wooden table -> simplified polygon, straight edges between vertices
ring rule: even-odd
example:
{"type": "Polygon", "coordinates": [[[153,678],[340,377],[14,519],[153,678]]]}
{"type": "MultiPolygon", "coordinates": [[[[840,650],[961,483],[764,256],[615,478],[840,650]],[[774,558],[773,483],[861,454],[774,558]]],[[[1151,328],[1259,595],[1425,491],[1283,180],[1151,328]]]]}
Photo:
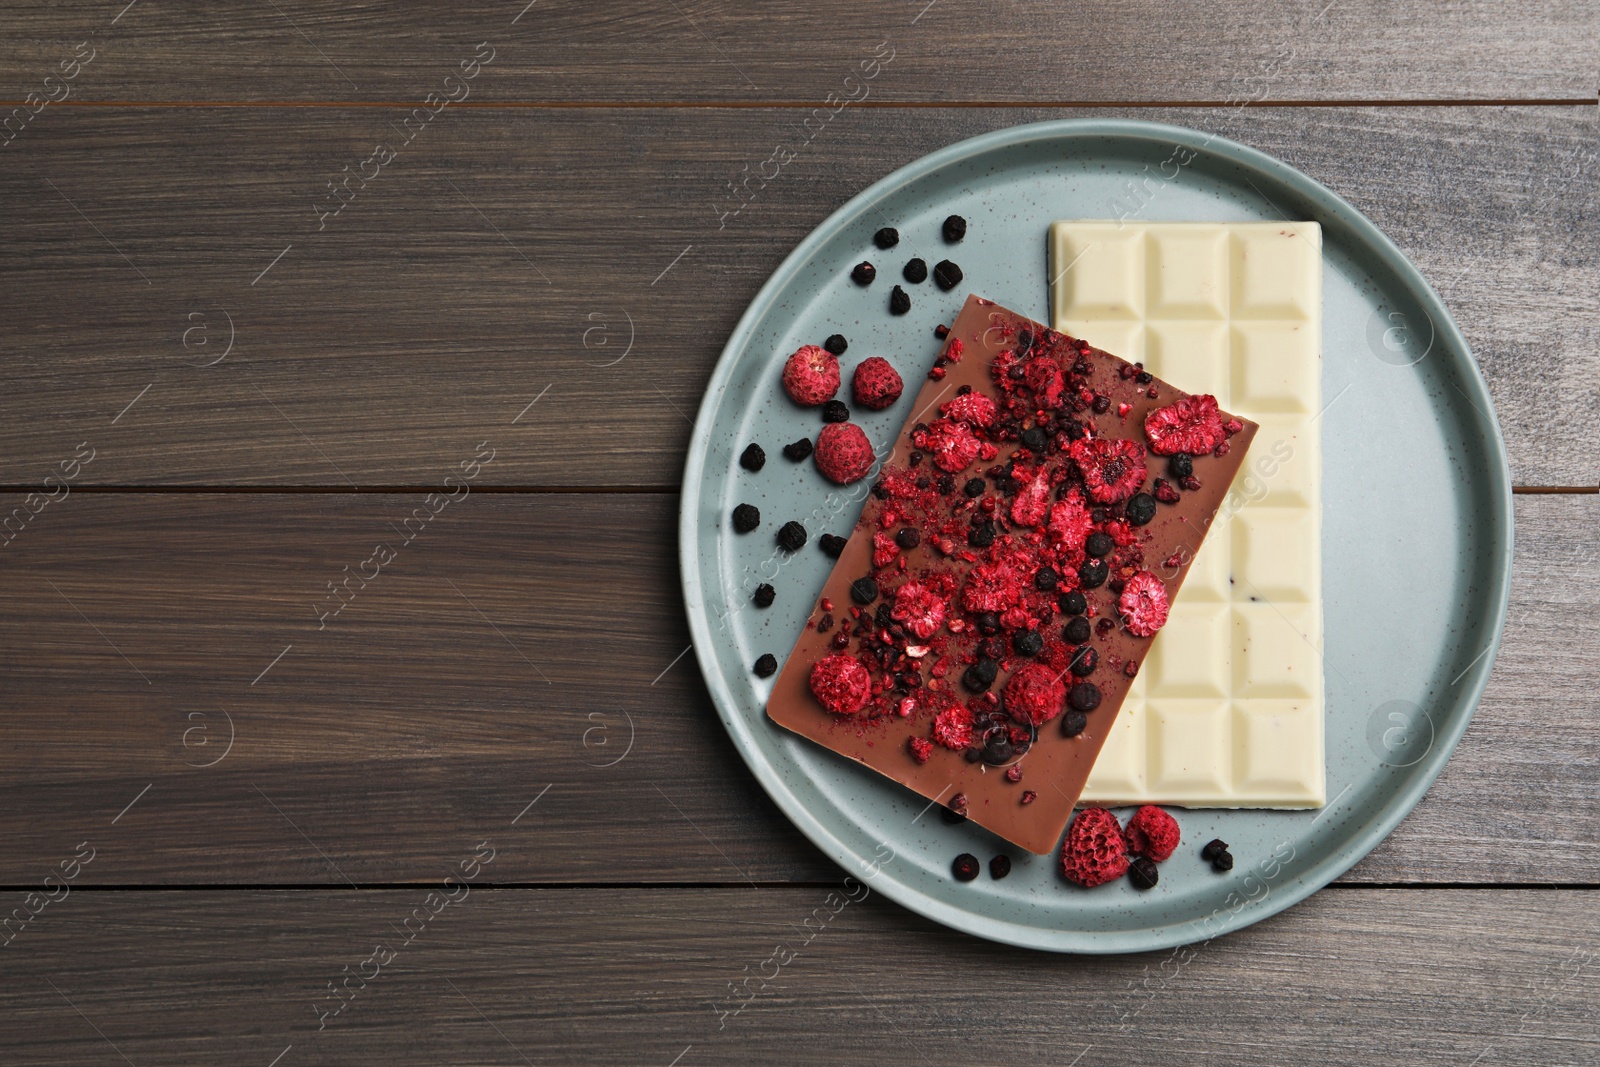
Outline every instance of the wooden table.
{"type": "Polygon", "coordinates": [[[0,1061],[19,1064],[612,1063],[1597,1063],[1600,947],[1600,633],[1597,236],[1597,4],[1364,0],[1058,5],[989,0],[744,5],[696,0],[375,5],[75,0],[4,7],[0,357],[0,708],[0,913],[0,1061]],[[1192,950],[1112,958],[1061,958],[977,942],[872,896],[849,906],[737,1016],[732,993],[843,878],[757,789],[716,719],[688,648],[673,533],[690,416],[733,322],[790,247],[854,191],[932,148],[1037,118],[1088,115],[1144,117],[1216,131],[1287,160],[1351,200],[1412,256],[1458,317],[1490,386],[1518,485],[1515,581],[1504,647],[1474,724],[1426,800],[1389,839],[1337,883],[1277,917],[1192,950]],[[742,180],[873,55],[893,61],[764,188],[742,180]]]}

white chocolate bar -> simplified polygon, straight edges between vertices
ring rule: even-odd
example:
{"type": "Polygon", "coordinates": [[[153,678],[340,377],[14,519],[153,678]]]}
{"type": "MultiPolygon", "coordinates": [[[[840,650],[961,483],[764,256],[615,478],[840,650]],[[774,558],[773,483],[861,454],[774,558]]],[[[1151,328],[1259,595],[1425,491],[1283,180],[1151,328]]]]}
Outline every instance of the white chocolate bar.
{"type": "Polygon", "coordinates": [[[1093,768],[1081,801],[1100,805],[1150,803],[1197,807],[1319,808],[1325,801],[1320,439],[1321,233],[1318,223],[1128,223],[1055,222],[1049,234],[1052,326],[1144,367],[1183,391],[1214,394],[1222,408],[1260,424],[1249,453],[1093,768]]]}

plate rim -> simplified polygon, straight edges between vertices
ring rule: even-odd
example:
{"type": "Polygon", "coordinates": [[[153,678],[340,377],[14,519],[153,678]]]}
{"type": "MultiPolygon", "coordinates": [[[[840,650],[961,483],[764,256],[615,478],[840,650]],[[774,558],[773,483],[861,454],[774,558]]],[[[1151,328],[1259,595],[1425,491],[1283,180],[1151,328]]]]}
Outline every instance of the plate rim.
{"type": "MultiPolygon", "coordinates": [[[[1219,135],[1168,124],[1121,118],[1072,118],[1015,125],[961,140],[914,159],[867,186],[818,223],[770,275],[728,335],[699,406],[681,480],[678,530],[680,583],[696,660],[719,718],[748,768],[779,809],[823,853],[848,872],[876,870],[798,800],[771,762],[756,757],[754,738],[740,715],[731,689],[699,652],[712,646],[705,612],[696,514],[703,477],[711,440],[707,430],[727,388],[738,353],[747,347],[755,327],[804,264],[847,221],[896,190],[954,163],[1032,141],[1074,140],[1088,137],[1178,145],[1213,155],[1291,189],[1346,226],[1404,285],[1429,317],[1480,412],[1496,463],[1485,472],[1503,545],[1487,596],[1495,622],[1487,653],[1468,667],[1469,683],[1450,706],[1449,728],[1438,733],[1421,771],[1341,848],[1333,849],[1251,907],[1241,907],[1206,929],[1206,941],[1278,914],[1324,887],[1364,858],[1412,812],[1443,769],[1476,712],[1501,647],[1506,621],[1514,547],[1514,506],[1507,450],[1487,385],[1469,345],[1438,294],[1407,256],[1366,216],[1338,194],[1296,168],[1264,152],[1219,135]]],[[[1105,954],[1159,950],[1203,940],[1181,936],[1194,919],[1123,931],[1061,930],[1000,919],[950,905],[892,876],[870,878],[871,886],[905,908],[955,930],[1005,944],[1060,953],[1105,954]]]]}

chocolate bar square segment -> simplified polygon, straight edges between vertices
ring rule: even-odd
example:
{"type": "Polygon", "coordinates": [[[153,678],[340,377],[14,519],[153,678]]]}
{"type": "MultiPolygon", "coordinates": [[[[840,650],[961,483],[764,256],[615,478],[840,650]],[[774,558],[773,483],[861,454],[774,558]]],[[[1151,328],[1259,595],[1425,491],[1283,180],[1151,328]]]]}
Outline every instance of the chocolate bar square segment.
{"type": "Polygon", "coordinates": [[[1042,854],[1055,848],[1133,680],[1243,459],[1257,426],[1217,409],[1213,397],[1185,394],[1121,359],[974,295],[958,316],[821,595],[833,608],[813,611],[772,691],[766,711],[774,722],[952,808],[1021,848],[1042,854]],[[1188,483],[1169,477],[1173,448],[1194,449],[1188,483]]]}

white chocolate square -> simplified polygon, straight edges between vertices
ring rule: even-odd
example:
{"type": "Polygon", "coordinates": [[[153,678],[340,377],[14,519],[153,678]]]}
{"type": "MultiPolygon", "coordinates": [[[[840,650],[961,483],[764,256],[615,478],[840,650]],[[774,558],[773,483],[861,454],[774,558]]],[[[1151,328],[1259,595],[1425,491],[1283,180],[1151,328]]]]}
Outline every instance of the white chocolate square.
{"type": "Polygon", "coordinates": [[[1203,543],[1188,548],[1194,559],[1166,626],[1156,639],[1090,776],[1083,803],[1162,803],[1199,807],[1320,807],[1325,801],[1321,559],[1321,232],[1317,223],[1175,223],[1057,222],[1050,231],[1052,326],[1132,361],[1187,392],[1214,394],[1223,408],[1260,424],[1249,453],[1203,543]]]}

